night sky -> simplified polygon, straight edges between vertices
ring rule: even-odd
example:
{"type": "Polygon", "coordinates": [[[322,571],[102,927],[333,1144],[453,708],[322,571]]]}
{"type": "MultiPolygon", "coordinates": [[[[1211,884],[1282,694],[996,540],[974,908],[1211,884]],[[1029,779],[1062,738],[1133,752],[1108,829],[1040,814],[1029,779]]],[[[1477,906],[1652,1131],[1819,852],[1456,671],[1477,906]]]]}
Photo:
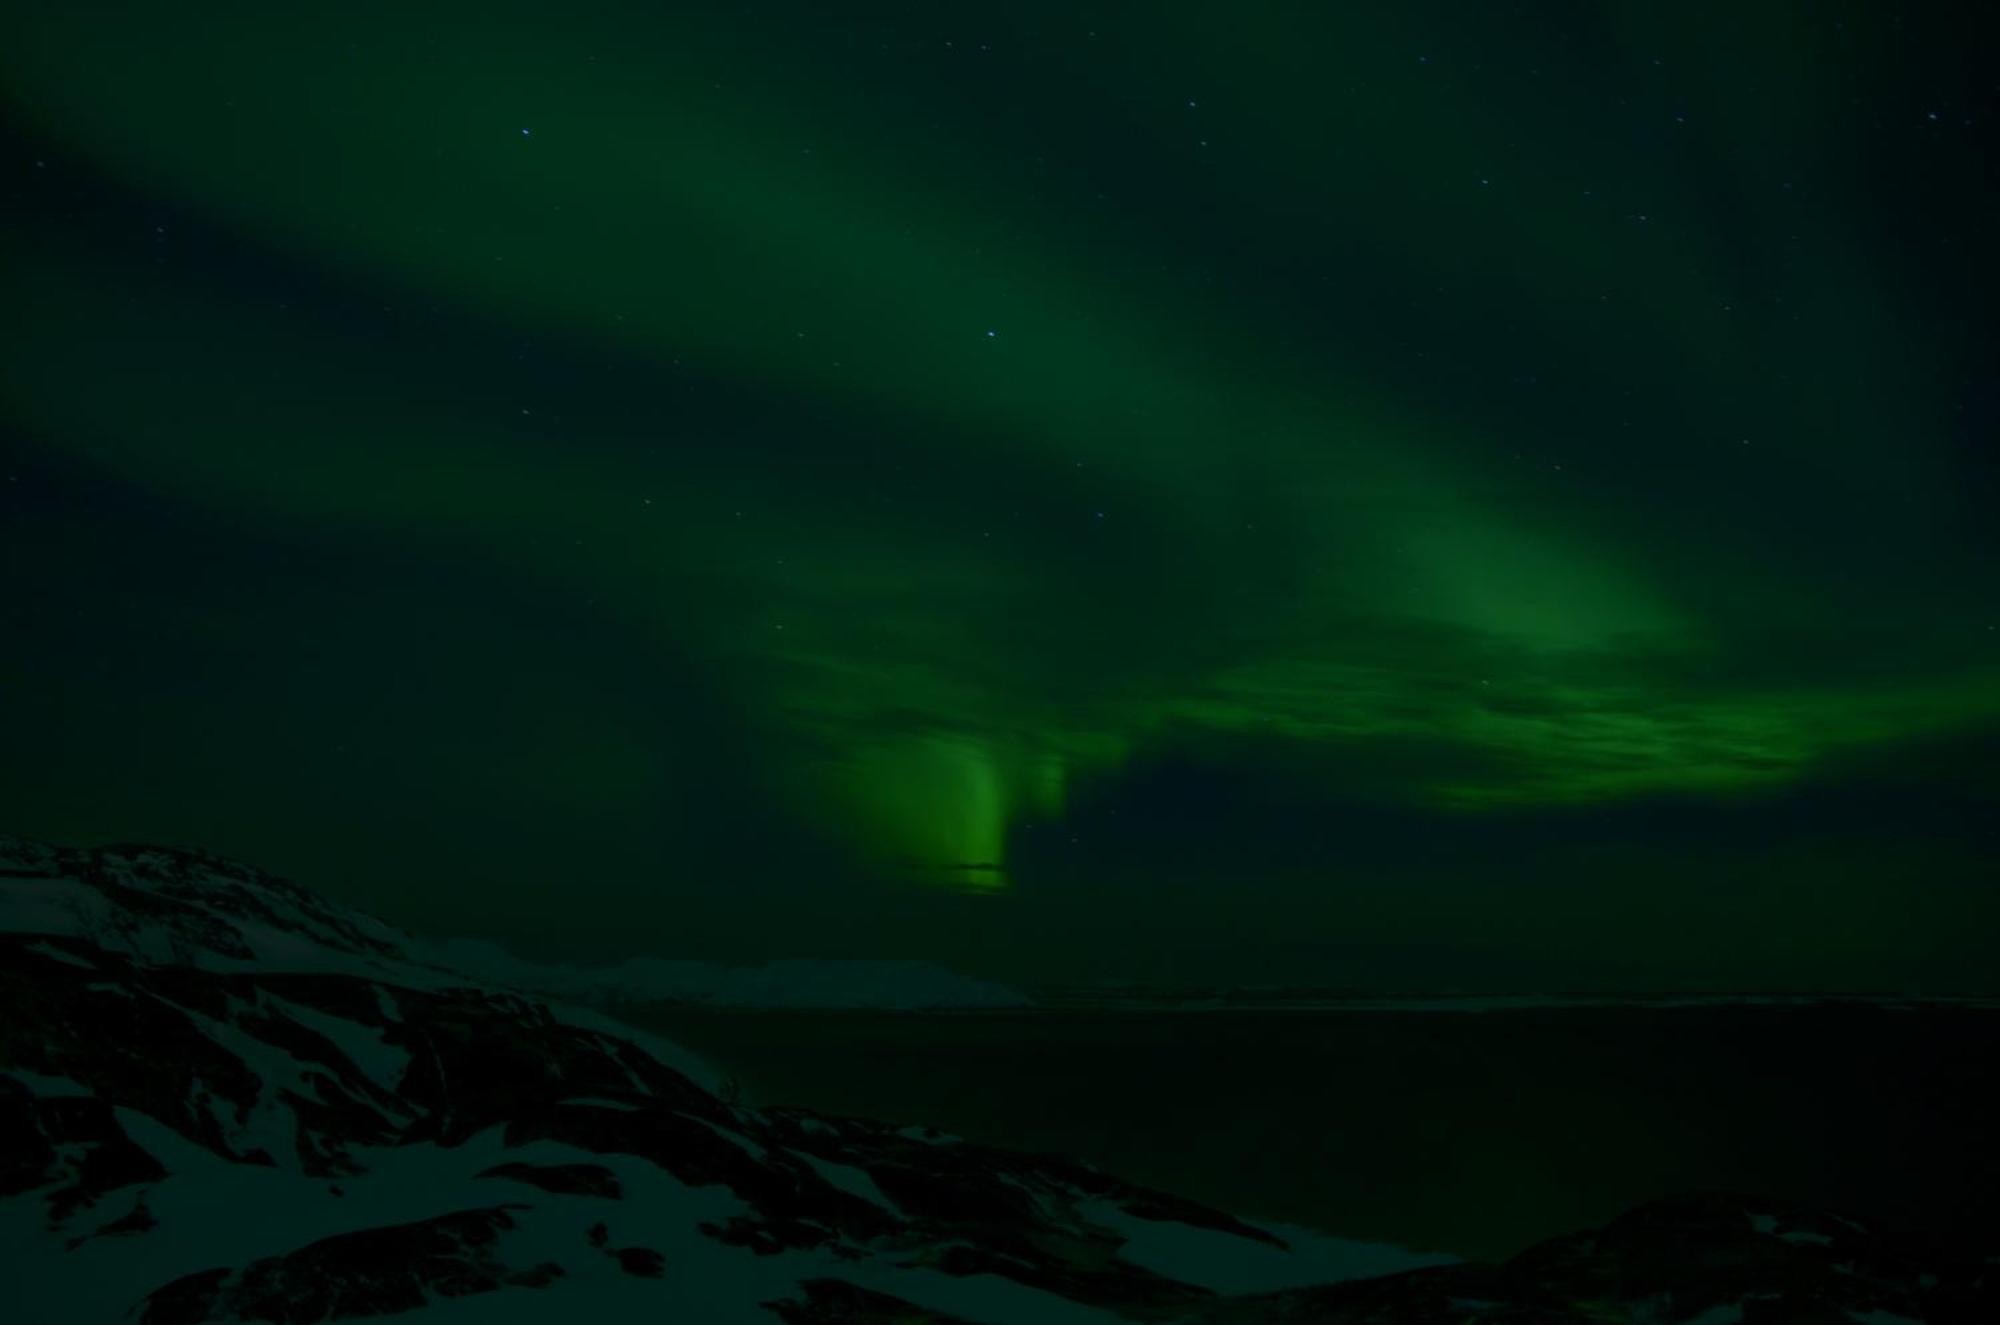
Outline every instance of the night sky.
{"type": "Polygon", "coordinates": [[[549,959],[921,956],[1006,981],[1306,982],[1380,989],[2000,989],[2000,518],[1996,47],[1970,3],[1469,4],[632,3],[152,4],[15,5],[0,26],[0,755],[0,830],[67,843],[163,840],[241,856],[423,933],[482,935],[549,959]]]}

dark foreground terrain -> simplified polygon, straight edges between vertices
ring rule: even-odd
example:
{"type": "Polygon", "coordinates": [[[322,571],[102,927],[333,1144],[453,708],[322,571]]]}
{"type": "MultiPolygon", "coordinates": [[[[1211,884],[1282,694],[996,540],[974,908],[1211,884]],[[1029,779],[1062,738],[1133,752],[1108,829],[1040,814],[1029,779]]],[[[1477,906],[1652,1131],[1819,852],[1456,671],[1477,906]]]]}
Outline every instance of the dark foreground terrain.
{"type": "MultiPolygon", "coordinates": [[[[2000,1316],[2000,1246],[1969,1224],[1906,1219],[1751,1192],[1676,1194],[1485,1266],[1268,1227],[1073,1159],[985,1145],[926,1128],[742,1103],[701,1063],[642,1032],[412,959],[395,930],[258,871],[198,853],[137,847],[74,851],[0,839],[0,1284],[9,1321],[162,1325],[402,1318],[424,1325],[575,1320],[770,1325],[1102,1325],[1129,1320],[1200,1325],[1499,1323],[1986,1325],[2000,1316]]],[[[1209,1145],[1197,1121],[1184,1140],[1190,1152],[1209,1145]]],[[[851,1076],[874,1070],[866,1055],[847,1060],[851,1076]]]]}

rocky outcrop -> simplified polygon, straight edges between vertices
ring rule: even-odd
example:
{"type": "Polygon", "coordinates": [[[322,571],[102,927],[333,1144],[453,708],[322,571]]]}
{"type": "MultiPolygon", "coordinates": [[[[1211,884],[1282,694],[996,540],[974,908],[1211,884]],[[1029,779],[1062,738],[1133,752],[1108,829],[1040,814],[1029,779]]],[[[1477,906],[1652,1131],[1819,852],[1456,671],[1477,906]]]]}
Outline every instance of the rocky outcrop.
{"type": "Polygon", "coordinates": [[[499,1206],[322,1239],[286,1254],[260,1259],[240,1269],[216,1268],[181,1278],[147,1295],[141,1325],[197,1325],[205,1321],[237,1319],[297,1323],[397,1314],[421,1309],[435,1297],[460,1297],[490,1292],[508,1284],[540,1288],[563,1274],[561,1266],[549,1261],[520,1271],[499,1264],[493,1250],[501,1232],[515,1227],[506,1206],[499,1206]]]}
{"type": "Polygon", "coordinates": [[[1207,1325],[1264,1325],[1268,1322],[1336,1322],[1342,1325],[1398,1325],[1437,1322],[1577,1325],[1614,1320],[1639,1325],[1698,1322],[1702,1325],[1898,1325],[1902,1322],[1963,1325],[2000,1319],[2000,1258],[1977,1239],[1890,1225],[1746,1195],[1698,1193],[1648,1203],[1595,1230],[1546,1241],[1497,1266],[1457,1265],[1210,1304],[1193,1318],[1207,1325]]]}

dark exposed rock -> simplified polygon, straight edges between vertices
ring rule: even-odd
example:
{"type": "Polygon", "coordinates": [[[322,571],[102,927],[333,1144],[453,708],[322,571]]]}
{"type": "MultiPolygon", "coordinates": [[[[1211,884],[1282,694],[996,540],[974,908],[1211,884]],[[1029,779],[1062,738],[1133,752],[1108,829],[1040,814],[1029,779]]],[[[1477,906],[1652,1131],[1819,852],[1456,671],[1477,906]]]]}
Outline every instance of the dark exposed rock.
{"type": "Polygon", "coordinates": [[[885,1161],[867,1165],[870,1178],[898,1207],[914,1217],[950,1224],[981,1224],[1005,1227],[1032,1221],[1035,1209],[1030,1192],[998,1181],[964,1182],[954,1170],[918,1166],[912,1163],[885,1161]]]}
{"type": "Polygon", "coordinates": [[[451,990],[406,996],[413,1026],[405,1046],[414,1055],[397,1094],[421,1113],[404,1138],[454,1145],[492,1126],[507,1124],[511,1137],[537,1131],[554,1137],[567,1099],[585,1097],[670,1105],[689,1116],[725,1119],[728,1111],[712,1096],[681,1075],[655,1062],[644,1074],[627,1070],[637,1050],[610,1037],[558,1023],[543,1004],[511,995],[451,990]],[[635,1075],[644,1088],[635,1090],[635,1075]]]}
{"type": "Polygon", "coordinates": [[[234,1271],[206,1271],[168,1285],[148,1297],[142,1325],[193,1325],[197,1322],[244,1318],[288,1325],[348,1317],[386,1315],[421,1308],[430,1294],[459,1297],[510,1287],[545,1287],[563,1274],[560,1266],[539,1265],[525,1271],[510,1270],[493,1257],[492,1248],[500,1233],[514,1226],[506,1205],[326,1238],[281,1256],[263,1258],[234,1271]]]}
{"type": "Polygon", "coordinates": [[[615,1254],[623,1271],[631,1275],[648,1278],[658,1278],[663,1275],[665,1262],[663,1254],[650,1248],[636,1246],[616,1249],[615,1254]]]}
{"type": "Polygon", "coordinates": [[[90,1234],[71,1239],[67,1245],[71,1251],[93,1237],[132,1236],[145,1233],[157,1227],[159,1222],[147,1206],[143,1190],[128,1213],[100,1226],[90,1234]]]}
{"type": "Polygon", "coordinates": [[[148,1295],[144,1301],[141,1325],[200,1325],[215,1318],[216,1306],[223,1283],[231,1276],[228,1267],[216,1267],[182,1277],[148,1295]]]}
{"type": "Polygon", "coordinates": [[[34,1095],[19,1080],[0,1074],[0,1197],[11,1196],[46,1185],[56,1178],[57,1152],[42,1129],[34,1095]]]}

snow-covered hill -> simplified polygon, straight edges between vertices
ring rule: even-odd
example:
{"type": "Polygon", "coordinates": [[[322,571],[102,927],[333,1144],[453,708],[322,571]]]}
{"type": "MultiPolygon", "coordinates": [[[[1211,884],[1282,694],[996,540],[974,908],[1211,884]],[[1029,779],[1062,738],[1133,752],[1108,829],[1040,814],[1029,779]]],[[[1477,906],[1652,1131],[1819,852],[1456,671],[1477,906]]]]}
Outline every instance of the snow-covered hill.
{"type": "Polygon", "coordinates": [[[202,853],[152,848],[65,850],[6,840],[0,852],[0,1244],[7,1247],[9,1319],[33,1322],[315,1320],[422,1310],[421,1321],[954,1319],[1022,1322],[1107,1321],[1136,1306],[1179,1310],[1213,1296],[1186,1258],[1205,1249],[1220,1285],[1259,1289],[1421,1264],[1425,1257],[1305,1235],[1293,1246],[1273,1232],[1052,1157],[1015,1156],[918,1128],[740,1107],[717,1097],[715,1075],[690,1056],[576,1005],[544,1001],[413,956],[404,935],[281,880],[202,853]]]}
{"type": "Polygon", "coordinates": [[[480,983],[597,1005],[643,1002],[680,1002],[713,1007],[924,1010],[1020,1008],[1032,1005],[1022,993],[918,961],[794,960],[744,967],[645,956],[602,968],[541,964],[520,959],[491,941],[461,938],[439,942],[413,938],[373,917],[236,862],[199,851],[143,846],[81,851],[0,837],[0,865],[16,882],[0,900],[0,931],[66,933],[149,962],[173,961],[209,970],[310,971],[397,975],[406,980],[480,983]]]}
{"type": "Polygon", "coordinates": [[[1964,1321],[1996,1319],[1991,1249],[1916,1239],[1756,1198],[1700,1197],[1646,1207],[1602,1230],[1545,1244],[1500,1267],[1473,1266],[1246,1221],[1058,1158],[986,1148],[924,1128],[733,1104],[699,1061],[578,1005],[535,998],[416,957],[396,931],[259,872],[203,854],[141,847],[78,851],[0,840],[0,1316],[26,1325],[407,1319],[416,1324],[546,1321],[924,1325],[1490,1321],[1964,1321]]]}

